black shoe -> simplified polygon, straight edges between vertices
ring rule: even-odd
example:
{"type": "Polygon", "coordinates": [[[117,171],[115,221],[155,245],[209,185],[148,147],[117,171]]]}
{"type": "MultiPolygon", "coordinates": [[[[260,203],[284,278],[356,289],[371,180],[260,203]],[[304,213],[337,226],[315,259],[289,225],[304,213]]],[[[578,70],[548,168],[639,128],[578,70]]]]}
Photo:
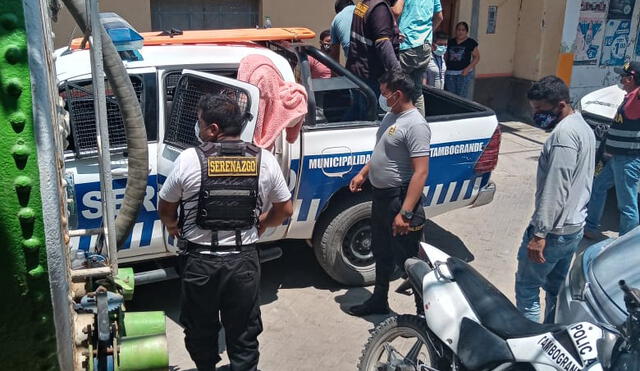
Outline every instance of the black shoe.
{"type": "Polygon", "coordinates": [[[376,303],[369,301],[367,301],[362,304],[352,306],[346,309],[346,313],[347,313],[353,316],[361,317],[371,315],[390,314],[390,309],[387,303],[376,303]]]}

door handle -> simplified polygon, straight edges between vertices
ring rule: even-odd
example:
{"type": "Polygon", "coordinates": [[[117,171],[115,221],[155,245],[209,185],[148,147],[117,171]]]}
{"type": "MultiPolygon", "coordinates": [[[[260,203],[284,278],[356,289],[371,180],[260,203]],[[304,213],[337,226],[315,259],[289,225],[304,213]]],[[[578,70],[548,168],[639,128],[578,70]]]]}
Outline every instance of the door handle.
{"type": "MultiPolygon", "coordinates": [[[[128,175],[128,167],[121,167],[113,169],[111,171],[112,176],[121,177],[127,177],[128,175]]],[[[149,166],[148,173],[149,174],[152,172],[152,168],[150,167],[149,166]]]]}
{"type": "Polygon", "coordinates": [[[127,177],[128,175],[128,167],[122,167],[120,168],[116,168],[111,170],[111,172],[112,176],[123,177],[127,177]]]}

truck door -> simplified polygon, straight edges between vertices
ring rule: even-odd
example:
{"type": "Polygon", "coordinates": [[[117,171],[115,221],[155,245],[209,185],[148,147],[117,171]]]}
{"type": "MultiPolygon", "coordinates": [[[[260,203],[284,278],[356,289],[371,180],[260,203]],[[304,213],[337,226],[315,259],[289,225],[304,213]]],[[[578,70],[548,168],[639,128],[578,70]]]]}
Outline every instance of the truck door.
{"type": "MultiPolygon", "coordinates": [[[[68,147],[65,151],[65,159],[68,199],[73,202],[69,205],[70,217],[70,227],[74,229],[89,229],[99,227],[101,223],[102,209],[97,157],[97,145],[93,95],[90,76],[62,82],[60,86],[60,95],[64,100],[70,118],[71,130],[68,147]]],[[[136,223],[130,237],[119,252],[119,257],[128,260],[138,260],[144,256],[166,253],[166,249],[157,236],[161,235],[161,228],[158,220],[155,200],[157,185],[156,180],[157,112],[155,95],[157,90],[155,69],[151,68],[129,70],[131,80],[141,105],[145,121],[149,150],[149,174],[146,195],[136,223]]],[[[106,86],[107,108],[111,153],[111,167],[114,195],[116,199],[116,210],[120,207],[124,194],[128,172],[128,159],[126,149],[126,136],[124,124],[119,105],[107,82],[106,86]]],[[[97,236],[74,237],[71,242],[74,246],[85,250],[94,245],[97,236]]]]}
{"type": "MultiPolygon", "coordinates": [[[[252,118],[248,121],[240,137],[245,141],[252,142],[258,111],[259,99],[259,89],[253,85],[230,78],[213,74],[191,70],[184,70],[179,80],[172,95],[171,109],[164,126],[164,137],[159,149],[158,164],[158,180],[161,185],[173,169],[173,162],[184,149],[199,145],[195,135],[195,127],[197,120],[197,104],[200,97],[205,94],[225,94],[237,100],[241,110],[250,113],[252,118]]],[[[165,243],[170,250],[177,250],[174,239],[169,236],[164,228],[165,243]]],[[[285,231],[285,227],[280,227],[269,233],[270,237],[282,237],[285,231]]]]}

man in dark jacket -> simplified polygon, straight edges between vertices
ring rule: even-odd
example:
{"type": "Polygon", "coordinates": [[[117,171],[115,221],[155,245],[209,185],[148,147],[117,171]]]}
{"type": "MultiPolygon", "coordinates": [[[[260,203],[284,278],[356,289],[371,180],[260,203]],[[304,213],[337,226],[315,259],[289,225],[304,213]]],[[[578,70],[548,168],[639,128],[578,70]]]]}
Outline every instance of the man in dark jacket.
{"type": "Polygon", "coordinates": [[[399,30],[390,7],[395,4],[396,0],[364,0],[355,7],[352,23],[350,43],[346,66],[349,70],[366,82],[376,95],[380,95],[378,80],[384,72],[401,67],[398,60],[399,46],[399,30]]]}

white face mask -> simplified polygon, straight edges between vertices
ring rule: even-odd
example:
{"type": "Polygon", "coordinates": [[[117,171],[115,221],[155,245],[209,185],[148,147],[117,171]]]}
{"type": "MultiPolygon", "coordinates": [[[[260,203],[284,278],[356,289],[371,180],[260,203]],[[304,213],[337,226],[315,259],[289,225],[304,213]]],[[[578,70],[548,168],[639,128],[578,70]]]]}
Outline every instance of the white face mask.
{"type": "Polygon", "coordinates": [[[442,56],[446,53],[447,49],[447,46],[443,45],[437,45],[436,49],[434,50],[433,51],[434,54],[438,56],[442,56]]]}
{"type": "Polygon", "coordinates": [[[195,126],[195,136],[199,143],[202,144],[204,143],[200,137],[200,130],[199,123],[200,122],[196,121],[195,126]]]}
{"type": "Polygon", "coordinates": [[[379,97],[379,104],[382,110],[386,112],[390,112],[393,108],[398,102],[397,100],[392,106],[389,106],[388,103],[388,99],[384,96],[381,94],[379,97]]]}
{"type": "Polygon", "coordinates": [[[380,95],[379,98],[379,104],[382,110],[386,112],[389,112],[391,109],[392,108],[388,106],[387,98],[382,95],[380,95]]]}

